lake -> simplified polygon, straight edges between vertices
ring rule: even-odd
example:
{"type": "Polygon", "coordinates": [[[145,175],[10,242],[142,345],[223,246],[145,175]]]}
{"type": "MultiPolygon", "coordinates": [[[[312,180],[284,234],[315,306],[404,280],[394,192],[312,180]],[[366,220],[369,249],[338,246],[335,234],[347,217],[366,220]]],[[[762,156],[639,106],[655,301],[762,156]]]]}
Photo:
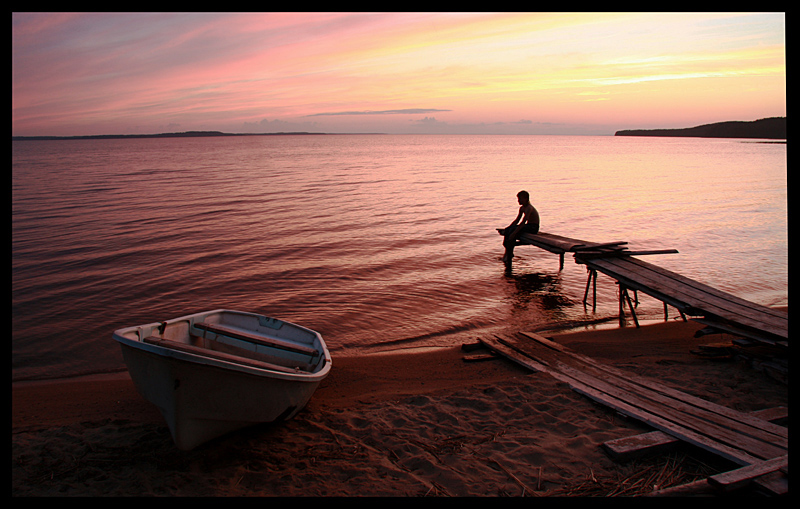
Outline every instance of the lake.
{"type": "MultiPolygon", "coordinates": [[[[598,275],[598,309],[582,305],[587,272],[567,254],[563,271],[559,271],[558,256],[530,246],[517,247],[513,269],[506,270],[501,260],[503,249],[496,228],[507,226],[517,213],[516,192],[526,189],[541,217],[541,231],[596,242],[627,241],[631,249],[677,249],[680,253],[643,257],[651,262],[768,307],[788,305],[787,145],[756,140],[587,136],[371,135],[281,135],[232,137],[93,140],[12,141],[12,381],[125,371],[118,344],[110,338],[115,329],[221,307],[252,311],[294,322],[321,332],[334,357],[386,349],[456,345],[495,331],[532,330],[553,324],[594,320],[618,314],[617,288],[612,279],[598,275]]],[[[640,294],[639,316],[663,317],[662,303],[640,294]]]]}

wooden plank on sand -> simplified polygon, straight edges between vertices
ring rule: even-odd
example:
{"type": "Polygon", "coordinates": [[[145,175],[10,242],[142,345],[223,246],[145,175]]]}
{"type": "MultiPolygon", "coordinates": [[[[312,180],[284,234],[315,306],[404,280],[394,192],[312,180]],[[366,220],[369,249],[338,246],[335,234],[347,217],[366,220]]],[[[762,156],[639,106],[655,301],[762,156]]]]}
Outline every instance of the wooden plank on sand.
{"type": "Polygon", "coordinates": [[[721,473],[708,478],[708,482],[713,485],[724,489],[728,491],[742,487],[762,476],[776,471],[785,469],[785,473],[788,473],[788,454],[783,456],[763,461],[730,471],[721,473]]]}
{"type": "MultiPolygon", "coordinates": [[[[646,454],[652,454],[669,450],[681,442],[677,438],[660,431],[654,431],[607,441],[602,444],[604,448],[612,458],[618,461],[625,461],[640,457],[646,454]]],[[[766,420],[779,420],[788,416],[788,410],[784,407],[776,407],[750,413],[750,415],[766,420]]]]}
{"type": "Polygon", "coordinates": [[[637,394],[623,391],[600,379],[567,365],[555,358],[544,355],[533,358],[526,352],[521,352],[518,345],[512,346],[499,338],[495,340],[484,340],[488,346],[499,353],[524,366],[529,365],[537,371],[545,371],[555,378],[570,385],[572,389],[619,412],[639,420],[655,428],[687,442],[712,452],[741,465],[751,464],[773,457],[785,454],[785,450],[752,437],[739,434],[716,424],[709,424],[700,419],[668,408],[663,404],[656,404],[637,394]],[[708,435],[709,429],[713,432],[713,436],[708,435]]]}
{"type": "Polygon", "coordinates": [[[524,367],[536,372],[549,372],[547,366],[518,354],[512,349],[493,338],[480,338],[479,340],[489,349],[524,367]]]}
{"type": "Polygon", "coordinates": [[[523,366],[536,366],[529,369],[546,372],[558,380],[568,384],[575,391],[588,397],[625,415],[632,417],[660,430],[665,431],[689,443],[711,451],[738,464],[743,465],[755,463],[761,460],[742,451],[714,441],[690,429],[629,404],[625,401],[602,392],[584,383],[570,374],[559,369],[552,369],[547,366],[525,356],[512,348],[494,339],[482,339],[487,346],[523,366]]]}
{"type": "Polygon", "coordinates": [[[665,432],[743,465],[785,454],[786,449],[742,433],[715,422],[709,422],[693,414],[685,408],[671,408],[669,400],[659,401],[652,400],[645,396],[625,391],[565,364],[558,363],[556,367],[559,371],[577,382],[569,384],[575,389],[594,399],[665,432]]]}
{"type": "MultiPolygon", "coordinates": [[[[602,370],[622,381],[633,390],[637,390],[637,386],[659,393],[675,400],[679,403],[684,403],[696,408],[695,412],[708,412],[722,417],[731,421],[727,425],[739,428],[741,425],[754,428],[769,434],[760,436],[771,442],[775,440],[784,445],[788,442],[788,431],[785,427],[770,423],[762,417],[737,411],[714,403],[681,391],[676,390],[654,381],[613,367],[577,353],[538,334],[530,332],[521,332],[522,335],[542,345],[562,353],[579,362],[583,369],[589,369],[602,370]]],[[[753,431],[746,428],[741,428],[749,432],[753,431]]],[[[713,415],[705,418],[713,419],[713,415]]]]}

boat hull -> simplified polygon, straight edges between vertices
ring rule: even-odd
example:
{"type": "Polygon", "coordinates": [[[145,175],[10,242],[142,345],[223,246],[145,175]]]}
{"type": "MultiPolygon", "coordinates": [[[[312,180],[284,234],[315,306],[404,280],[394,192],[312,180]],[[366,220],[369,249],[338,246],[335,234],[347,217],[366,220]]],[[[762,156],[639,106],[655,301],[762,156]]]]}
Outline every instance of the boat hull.
{"type": "MultiPolygon", "coordinates": [[[[331,367],[330,355],[321,337],[312,331],[288,323],[314,337],[310,344],[318,348],[320,358],[316,368],[310,372],[297,370],[293,372],[265,369],[231,361],[205,357],[148,344],[143,339],[159,329],[160,323],[115,331],[114,337],[121,345],[123,356],[137,391],[159,409],[169,428],[176,446],[182,450],[190,450],[210,440],[239,429],[261,423],[279,422],[294,417],[307,403],[331,367]]],[[[188,316],[164,322],[162,336],[170,336],[170,325],[189,324],[178,328],[192,328],[192,324],[227,311],[217,310],[209,313],[188,316]]],[[[247,314],[236,311],[237,319],[247,314]]]]}

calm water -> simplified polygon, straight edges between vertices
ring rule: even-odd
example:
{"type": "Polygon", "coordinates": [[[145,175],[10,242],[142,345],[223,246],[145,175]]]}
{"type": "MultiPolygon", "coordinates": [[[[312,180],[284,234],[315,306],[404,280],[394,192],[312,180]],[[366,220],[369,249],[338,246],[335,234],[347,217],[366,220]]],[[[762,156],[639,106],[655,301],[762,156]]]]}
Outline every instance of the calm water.
{"type": "MultiPolygon", "coordinates": [[[[125,370],[121,354],[111,335],[114,329],[220,307],[254,311],[299,323],[323,333],[334,357],[364,350],[459,344],[491,331],[531,329],[558,322],[613,316],[617,313],[616,284],[601,274],[598,279],[598,310],[582,305],[587,270],[567,256],[560,273],[557,256],[531,247],[519,247],[512,272],[503,270],[501,239],[494,228],[506,226],[516,215],[516,191],[527,189],[542,218],[542,231],[593,241],[628,241],[632,249],[678,248],[680,254],[649,256],[645,259],[764,305],[788,305],[787,145],[738,140],[546,136],[464,136],[326,135],[183,139],[36,141],[12,142],[12,378],[16,380],[59,377],[125,370]]],[[[639,313],[663,317],[662,304],[643,295],[639,313]]]]}

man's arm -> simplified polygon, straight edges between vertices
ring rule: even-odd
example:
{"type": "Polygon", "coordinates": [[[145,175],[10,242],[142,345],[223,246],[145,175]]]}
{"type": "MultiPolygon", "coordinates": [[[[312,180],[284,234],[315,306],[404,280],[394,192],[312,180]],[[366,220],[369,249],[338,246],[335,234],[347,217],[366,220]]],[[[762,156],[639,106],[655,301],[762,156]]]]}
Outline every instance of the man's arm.
{"type": "Polygon", "coordinates": [[[523,215],[523,210],[521,206],[518,214],[514,220],[507,228],[514,228],[522,217],[523,215]]]}
{"type": "Polygon", "coordinates": [[[506,230],[514,228],[512,235],[516,235],[525,223],[525,221],[519,222],[522,217],[525,209],[521,206],[519,212],[514,221],[510,224],[506,230]]]}

